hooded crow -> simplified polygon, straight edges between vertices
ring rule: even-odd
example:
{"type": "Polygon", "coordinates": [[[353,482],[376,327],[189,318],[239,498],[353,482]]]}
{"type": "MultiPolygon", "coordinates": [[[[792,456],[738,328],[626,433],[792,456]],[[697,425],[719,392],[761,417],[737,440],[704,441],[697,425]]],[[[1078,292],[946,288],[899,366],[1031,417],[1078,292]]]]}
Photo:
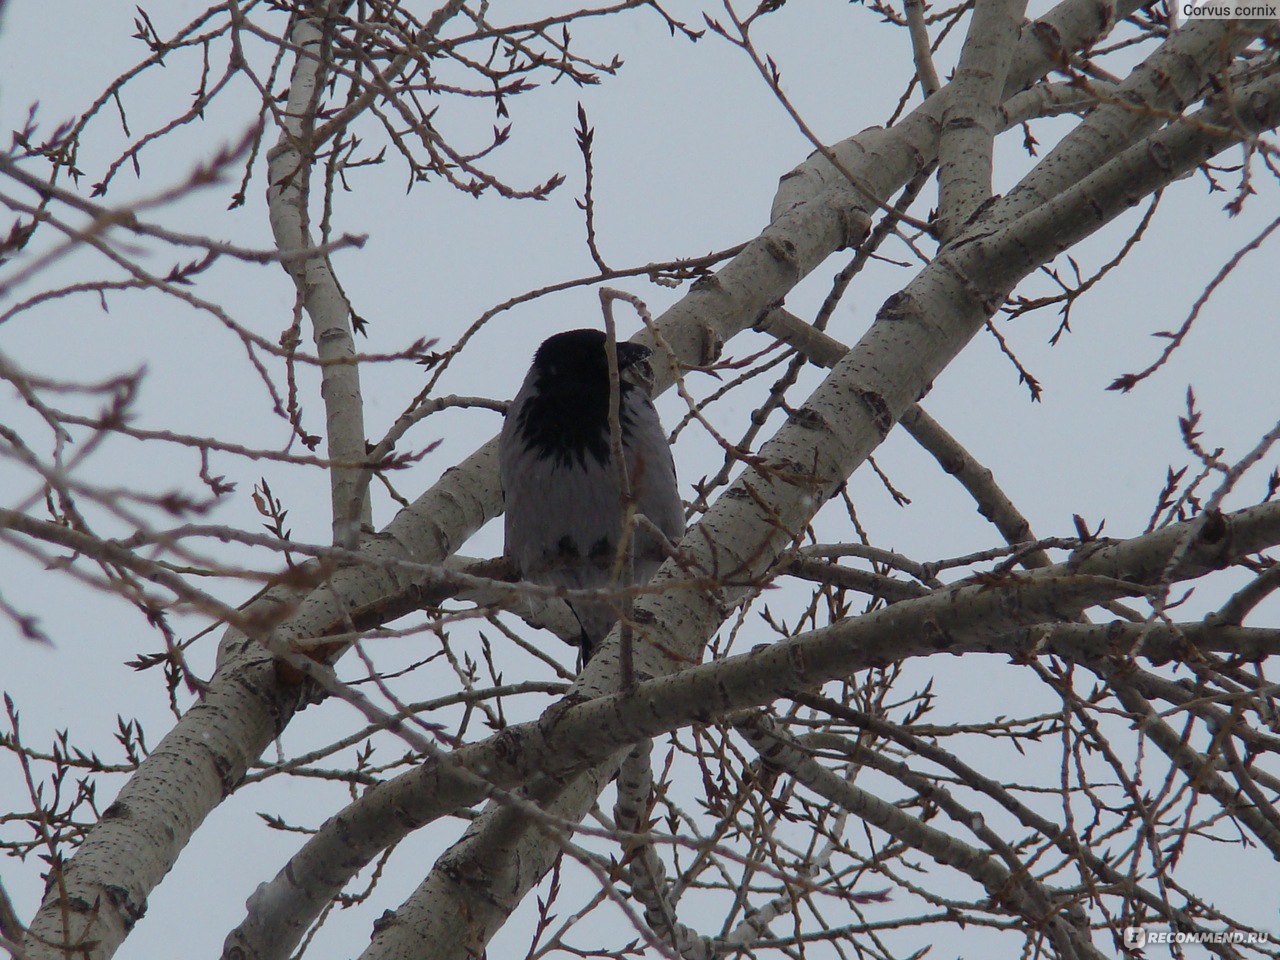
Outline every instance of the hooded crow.
{"type": "MultiPolygon", "coordinates": [[[[617,557],[625,513],[611,449],[609,421],[610,388],[606,336],[600,331],[583,329],[555,334],[538,347],[526,378],[506,414],[499,447],[500,476],[505,498],[505,551],[524,580],[541,585],[589,589],[609,586],[617,557]]],[[[620,397],[619,421],[624,458],[636,512],[645,516],[672,542],[681,540],[685,524],[670,446],[643,382],[650,350],[638,344],[617,343],[620,397]]],[[[617,605],[604,600],[576,600],[569,604],[582,631],[578,641],[585,664],[618,619],[617,605]]],[[[647,584],[667,555],[659,539],[642,524],[634,532],[632,584],[647,584]]]]}

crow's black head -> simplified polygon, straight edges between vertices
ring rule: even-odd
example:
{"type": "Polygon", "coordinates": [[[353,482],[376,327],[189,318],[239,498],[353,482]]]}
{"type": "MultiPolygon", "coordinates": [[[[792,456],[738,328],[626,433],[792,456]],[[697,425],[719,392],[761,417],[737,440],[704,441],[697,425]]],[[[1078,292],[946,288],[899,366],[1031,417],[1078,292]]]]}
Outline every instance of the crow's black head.
{"type": "MultiPolygon", "coordinates": [[[[534,391],[520,412],[518,423],[521,437],[543,457],[552,457],[564,463],[583,462],[588,454],[603,463],[608,457],[608,412],[610,388],[605,334],[598,330],[582,329],[563,332],[548,338],[536,351],[532,367],[534,391]]],[[[620,372],[650,357],[649,348],[621,341],[616,347],[620,372]]],[[[622,400],[637,387],[623,377],[619,383],[622,400]]],[[[621,426],[625,436],[630,424],[625,401],[622,407],[621,426]]]]}
{"type": "MultiPolygon", "coordinates": [[[[593,389],[602,389],[608,395],[608,359],[606,349],[606,336],[601,330],[579,329],[556,334],[542,343],[534,356],[534,368],[539,376],[539,387],[545,389],[583,386],[593,389]]],[[[618,364],[620,371],[650,356],[649,349],[640,345],[620,341],[617,345],[618,364]]]]}

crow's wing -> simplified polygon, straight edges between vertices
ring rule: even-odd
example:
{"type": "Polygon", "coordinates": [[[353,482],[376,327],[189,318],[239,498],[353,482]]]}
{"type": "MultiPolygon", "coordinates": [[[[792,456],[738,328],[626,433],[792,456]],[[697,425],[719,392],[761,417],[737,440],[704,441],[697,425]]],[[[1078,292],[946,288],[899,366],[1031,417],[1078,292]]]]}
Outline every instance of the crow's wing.
{"type": "MultiPolygon", "coordinates": [[[[513,401],[505,421],[500,442],[499,465],[504,494],[506,551],[525,580],[542,585],[586,589],[608,586],[621,532],[622,512],[620,491],[611,455],[601,462],[589,452],[570,458],[550,456],[526,443],[519,433],[520,414],[535,388],[531,375],[513,401]]],[[[683,509],[678,493],[671,451],[651,400],[636,388],[625,393],[627,431],[623,442],[638,512],[645,514],[671,541],[679,541],[684,529],[683,509]]],[[[618,618],[614,606],[606,601],[575,601],[570,605],[582,626],[584,652],[590,655],[618,618]]],[[[656,537],[642,529],[637,536],[634,558],[634,583],[648,582],[666,555],[656,537]]]]}
{"type": "MultiPolygon", "coordinates": [[[[637,511],[647,517],[674,545],[682,538],[685,529],[684,510],[678,491],[676,474],[671,450],[657,413],[649,397],[638,390],[628,392],[626,399],[629,430],[624,442],[624,450],[628,458],[629,476],[637,511]]],[[[638,532],[634,557],[635,584],[648,583],[668,554],[653,534],[642,527],[638,532]]]]}

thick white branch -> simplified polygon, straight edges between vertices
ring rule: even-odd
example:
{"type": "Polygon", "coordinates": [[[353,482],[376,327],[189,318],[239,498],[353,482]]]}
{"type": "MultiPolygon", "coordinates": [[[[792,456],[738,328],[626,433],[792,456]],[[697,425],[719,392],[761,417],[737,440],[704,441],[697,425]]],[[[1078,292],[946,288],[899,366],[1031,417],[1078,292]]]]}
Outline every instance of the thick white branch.
{"type": "MultiPolygon", "coordinates": [[[[1176,580],[1195,578],[1280,541],[1280,504],[1270,503],[1225,516],[1210,527],[1193,520],[1119,543],[1101,544],[1086,555],[1000,583],[954,587],[743,654],[638,684],[634,691],[552,708],[537,722],[518,725],[371,789],[322,827],[279,874],[255,894],[253,914],[238,933],[252,925],[256,949],[239,956],[261,958],[288,956],[291,946],[279,939],[308,924],[364,864],[412,830],[482,798],[485,791],[468,771],[479,772],[500,789],[517,785],[533,775],[562,780],[643,740],[694,722],[704,722],[872,667],[883,667],[911,657],[981,651],[1027,656],[1019,628],[1048,621],[1068,620],[1095,603],[1139,592],[1163,576],[1170,557],[1193,527],[1199,534],[1174,572],[1176,580]]],[[[497,884],[502,896],[475,903],[478,886],[515,875],[528,884],[539,863],[549,866],[556,847],[527,829],[517,837],[510,832],[521,816],[500,806],[472,824],[466,839],[440,863],[388,927],[380,930],[366,957],[450,957],[486,943],[495,921],[515,906],[508,883],[497,884]],[[517,851],[536,860],[524,869],[470,855],[517,851]],[[467,892],[472,899],[439,900],[449,888],[467,892]],[[474,905],[462,921],[458,903],[474,905]]],[[[1069,655],[1070,646],[1043,645],[1037,637],[1034,650],[1069,655]]],[[[568,787],[556,806],[557,815],[565,812],[575,786],[568,787]]],[[[599,790],[607,781],[606,774],[588,787],[599,790]]]]}
{"type": "MultiPolygon", "coordinates": [[[[279,141],[268,155],[268,213],[283,265],[292,278],[311,325],[322,377],[321,393],[326,413],[328,457],[347,464],[363,462],[366,454],[362,399],[349,308],[334,276],[327,254],[316,252],[300,256],[286,255],[286,251],[316,250],[310,229],[310,180],[315,157],[312,135],[321,103],[330,48],[323,24],[310,16],[296,15],[288,39],[301,50],[295,61],[279,141]]],[[[360,495],[359,468],[331,467],[331,497],[334,544],[352,549],[358,543],[360,523],[372,523],[367,496],[360,495]]]]}
{"type": "MultiPolygon", "coordinates": [[[[712,942],[679,920],[664,864],[653,844],[643,839],[627,844],[623,851],[632,895],[643,907],[645,920],[653,931],[684,960],[712,960],[716,955],[712,942]]],[[[629,833],[642,836],[649,831],[648,818],[652,787],[651,751],[652,741],[646,740],[636,746],[622,763],[616,782],[618,792],[615,807],[615,820],[618,828],[629,833]]]]}
{"type": "MultiPolygon", "coordinates": [[[[1128,208],[1135,186],[1143,193],[1157,188],[1246,131],[1196,137],[1197,123],[1182,125],[1168,141],[1179,146],[1174,162],[1141,163],[1138,154],[1126,154],[1099,176],[1049,206],[1068,226],[1055,237],[1053,224],[1037,216],[982,243],[968,244],[894,300],[862,343],[782,433],[763,449],[764,470],[751,471],[716,504],[682,548],[700,567],[717,577],[749,580],[762,574],[787,540],[786,529],[797,529],[831,490],[876,444],[899,414],[956,353],[1018,280],[1039,264],[1128,208]],[[791,473],[791,482],[778,480],[779,473],[791,473]]],[[[640,600],[636,617],[646,624],[648,662],[637,670],[657,675],[677,665],[655,651],[676,650],[677,660],[697,656],[696,646],[720,622],[724,607],[711,596],[673,590],[664,596],[640,600]]],[[[384,950],[367,952],[366,958],[407,956],[429,943],[439,957],[460,955],[428,930],[406,925],[401,929],[415,940],[384,941],[384,950]]],[[[609,644],[586,673],[587,690],[603,690],[613,663],[609,644]]],[[[863,138],[872,145],[861,165],[872,178],[893,161],[872,135],[863,138]]],[[[803,273],[808,245],[775,249],[776,258],[803,273]]],[[[1255,105],[1253,122],[1266,126],[1274,122],[1274,102],[1263,92],[1264,104],[1255,105]]],[[[811,205],[803,202],[774,223],[775,228],[811,205]]],[[[423,906],[411,902],[405,906],[420,914],[423,906]]]]}
{"type": "MultiPolygon", "coordinates": [[[[461,840],[440,858],[409,900],[406,907],[383,916],[363,956],[388,954],[411,960],[430,960],[463,944],[464,955],[476,957],[485,953],[485,931],[504,920],[522,901],[530,876],[540,878],[549,870],[562,849],[557,835],[533,828],[529,819],[513,807],[492,805],[484,817],[472,822],[461,840]],[[423,943],[415,952],[405,952],[406,943],[423,943]]],[[[582,795],[594,798],[608,784],[608,776],[590,770],[580,774],[562,770],[545,777],[534,777],[522,795],[535,803],[550,817],[570,824],[580,821],[587,811],[580,808],[582,795]]],[[[247,957],[290,955],[268,940],[269,954],[243,954],[247,957]]],[[[277,887],[274,883],[261,887],[258,896],[277,887]]],[[[266,919],[272,923],[276,918],[267,911],[266,919]]]]}
{"type": "MultiPolygon", "coordinates": [[[[223,641],[218,671],[202,699],[159,744],[119,794],[117,817],[106,818],[90,833],[62,873],[70,904],[62,904],[54,890],[33,922],[33,936],[58,941],[64,908],[78,913],[77,932],[93,943],[91,960],[110,957],[134,922],[124,905],[142,905],[206,815],[222,800],[289,718],[297,688],[281,681],[268,654],[232,630],[223,641]]],[[[657,322],[657,328],[682,360],[699,363],[722,341],[752,324],[808,271],[866,226],[865,205],[820,156],[785,179],[775,204],[776,222],[712,280],[702,282],[657,322]]],[[[393,562],[439,563],[502,507],[492,441],[442,478],[362,549],[371,563],[345,568],[299,605],[282,590],[267,596],[249,609],[273,620],[283,608],[294,614],[274,635],[281,642],[323,636],[343,622],[345,610],[373,605],[412,590],[414,577],[393,562]]],[[[896,126],[837,146],[885,199],[933,158],[945,89],[896,126]]],[[[1064,50],[1078,49],[1108,32],[1115,16],[1126,16],[1137,4],[1124,0],[1114,8],[1098,0],[1066,0],[1021,35],[1005,87],[1008,95],[1044,73],[1064,50]]],[[[60,951],[32,940],[26,949],[41,960],[61,960],[60,951]]],[[[669,370],[658,371],[663,387],[670,382],[669,370]]]]}
{"type": "Polygon", "coordinates": [[[1115,90],[1098,90],[1103,102],[1051,150],[1020,183],[986,213],[975,230],[1006,223],[1056,196],[1167,122],[1201,94],[1209,76],[1225,67],[1233,56],[1269,24],[1259,21],[1195,20],[1179,30],[1132,71],[1115,90]]]}
{"type": "Polygon", "coordinates": [[[939,196],[937,226],[939,241],[945,244],[992,195],[993,142],[999,126],[998,112],[1013,52],[1014,41],[1026,7],[1026,0],[977,0],[956,72],[949,88],[951,95],[945,107],[938,151],[939,196]]]}

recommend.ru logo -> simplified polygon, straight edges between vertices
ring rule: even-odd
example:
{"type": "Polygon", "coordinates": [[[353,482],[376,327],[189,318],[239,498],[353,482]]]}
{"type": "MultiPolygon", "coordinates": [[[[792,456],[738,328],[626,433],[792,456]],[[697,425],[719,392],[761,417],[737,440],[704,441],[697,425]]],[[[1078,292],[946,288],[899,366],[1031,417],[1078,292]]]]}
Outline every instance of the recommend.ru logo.
{"type": "Polygon", "coordinates": [[[1128,950],[1140,951],[1149,946],[1180,944],[1232,944],[1255,945],[1279,942],[1273,935],[1264,932],[1243,930],[1216,930],[1178,931],[1166,928],[1129,926],[1122,931],[1122,944],[1128,950]]]}

